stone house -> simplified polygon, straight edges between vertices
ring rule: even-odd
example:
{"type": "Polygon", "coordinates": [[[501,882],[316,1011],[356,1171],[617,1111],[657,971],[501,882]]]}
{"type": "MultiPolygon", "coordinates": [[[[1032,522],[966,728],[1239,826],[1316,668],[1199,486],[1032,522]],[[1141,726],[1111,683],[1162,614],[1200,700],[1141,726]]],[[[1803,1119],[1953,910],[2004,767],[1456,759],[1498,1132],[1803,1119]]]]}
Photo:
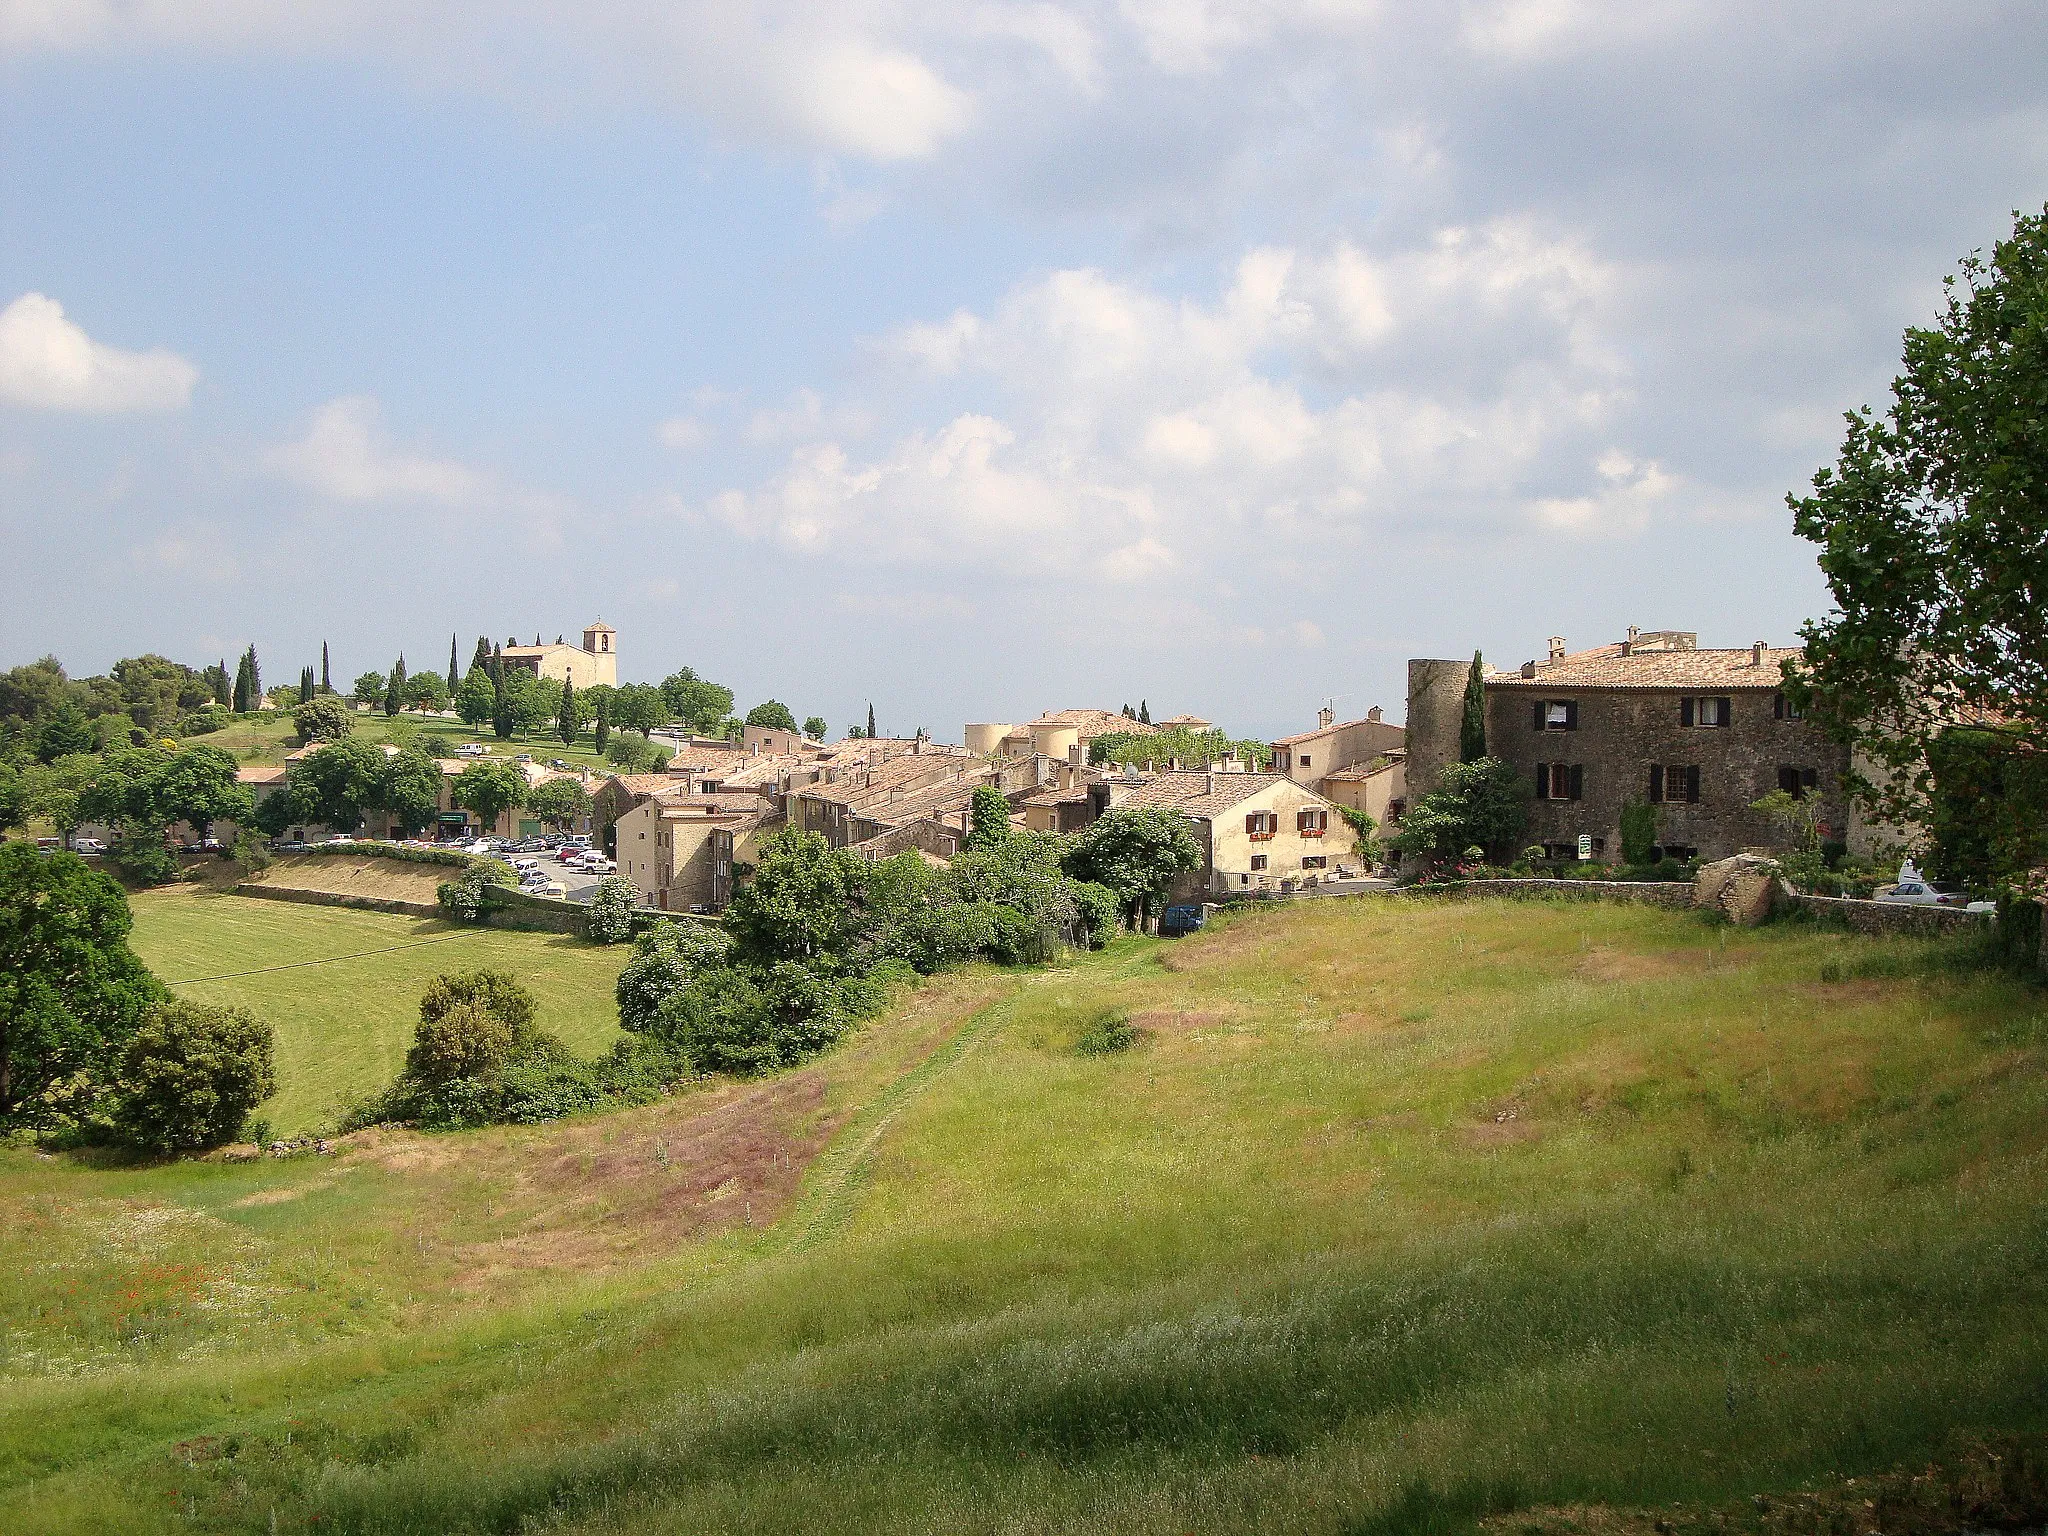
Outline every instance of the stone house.
{"type": "MultiPolygon", "coordinates": [[[[1631,630],[1624,641],[1574,653],[1553,637],[1546,658],[1509,671],[1487,668],[1484,680],[1488,752],[1516,766],[1531,792],[1526,840],[1555,857],[1576,857],[1580,837],[1589,837],[1594,859],[1619,860],[1621,811],[1630,802],[1648,803],[1659,818],[1656,855],[1716,860],[1745,848],[1781,846],[1786,834],[1750,805],[1779,788],[1798,799],[1818,798],[1822,838],[1867,845],[1868,832],[1854,815],[1843,786],[1849,751],[1800,716],[1781,691],[1781,665],[1800,660],[1801,651],[1759,643],[1739,649],[1701,649],[1693,632],[1631,630]]],[[[1428,792],[1457,753],[1469,661],[1410,660],[1407,773],[1412,796],[1428,792]]]]}
{"type": "Polygon", "coordinates": [[[617,819],[612,829],[618,874],[634,883],[641,904],[659,911],[721,911],[731,898],[735,864],[746,860],[761,840],[783,824],[779,810],[764,797],[744,793],[707,796],[682,791],[647,795],[617,819]]]}
{"type": "Polygon", "coordinates": [[[1272,741],[1271,771],[1284,774],[1299,783],[1315,788],[1331,774],[1370,762],[1406,745],[1404,728],[1384,722],[1380,708],[1374,706],[1363,719],[1337,723],[1330,708],[1320,710],[1316,729],[1272,741]]]}
{"type": "Polygon", "coordinates": [[[1403,746],[1367,761],[1336,770],[1317,781],[1316,790],[1337,805],[1364,812],[1382,831],[1397,826],[1406,807],[1406,750],[1403,746]]]}
{"type": "Polygon", "coordinates": [[[1164,772],[1130,785],[1115,801],[1119,808],[1167,807],[1188,816],[1203,854],[1203,866],[1177,883],[1173,896],[1181,900],[1296,889],[1336,876],[1340,865],[1357,865],[1356,836],[1335,805],[1282,773],[1164,772]]]}

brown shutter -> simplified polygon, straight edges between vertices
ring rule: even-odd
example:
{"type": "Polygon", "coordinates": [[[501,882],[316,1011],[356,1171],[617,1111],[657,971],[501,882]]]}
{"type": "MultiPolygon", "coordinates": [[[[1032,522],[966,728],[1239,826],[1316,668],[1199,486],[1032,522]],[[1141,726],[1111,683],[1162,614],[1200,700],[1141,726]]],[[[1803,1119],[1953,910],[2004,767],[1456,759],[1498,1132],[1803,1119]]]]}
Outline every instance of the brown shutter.
{"type": "Polygon", "coordinates": [[[1578,724],[1578,709],[1577,700],[1566,702],[1566,721],[1565,728],[1570,731],[1576,731],[1578,724]]]}
{"type": "Polygon", "coordinates": [[[1718,723],[1724,727],[1732,726],[1732,699],[1728,697],[1722,697],[1717,700],[1718,708],[1718,723]]]}
{"type": "Polygon", "coordinates": [[[1695,722],[1695,700],[1689,696],[1682,699],[1681,704],[1681,722],[1684,727],[1692,727],[1695,722]]]}
{"type": "Polygon", "coordinates": [[[1688,803],[1698,803],[1700,799],[1700,768],[1696,765],[1686,767],[1686,799],[1688,803]]]}
{"type": "Polygon", "coordinates": [[[1549,772],[1549,764],[1540,762],[1535,766],[1536,799],[1547,799],[1550,795],[1549,772]]]}
{"type": "Polygon", "coordinates": [[[1774,695],[1774,719],[1781,720],[1785,718],[1785,697],[1780,691],[1774,695]]]}
{"type": "Polygon", "coordinates": [[[1545,728],[1545,706],[1543,701],[1539,700],[1533,704],[1533,730],[1540,734],[1545,728]]]}
{"type": "Polygon", "coordinates": [[[1574,801],[1582,799],[1583,773],[1583,765],[1573,765],[1569,771],[1569,798],[1574,801]]]}
{"type": "Polygon", "coordinates": [[[1649,771],[1649,787],[1648,798],[1651,803],[1661,803],[1664,797],[1664,770],[1662,764],[1651,764],[1649,771]]]}

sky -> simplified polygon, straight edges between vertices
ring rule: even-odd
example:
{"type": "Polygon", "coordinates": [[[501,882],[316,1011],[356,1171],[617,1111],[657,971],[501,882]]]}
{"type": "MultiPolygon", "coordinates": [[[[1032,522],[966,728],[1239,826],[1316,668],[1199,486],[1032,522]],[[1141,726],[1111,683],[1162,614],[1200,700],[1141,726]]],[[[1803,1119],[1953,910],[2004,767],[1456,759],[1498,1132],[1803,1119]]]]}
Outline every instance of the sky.
{"type": "Polygon", "coordinates": [[[443,666],[450,635],[554,639],[600,617],[618,629],[622,680],[655,680],[682,665],[798,714],[959,740],[960,725],[1077,705],[1196,713],[1262,738],[1402,704],[1408,657],[1484,655],[1500,665],[1645,629],[1694,629],[1704,645],[1789,644],[1828,595],[1784,505],[1839,448],[1843,411],[1886,399],[1905,327],[1934,319],[1954,263],[2048,200],[2048,9],[2034,0],[1888,4],[1561,0],[839,0],[830,6],[684,0],[0,0],[0,668],[55,652],[77,676],[149,650],[201,666],[255,643],[269,680],[291,679],[329,643],[338,685],[369,668],[443,666]]]}

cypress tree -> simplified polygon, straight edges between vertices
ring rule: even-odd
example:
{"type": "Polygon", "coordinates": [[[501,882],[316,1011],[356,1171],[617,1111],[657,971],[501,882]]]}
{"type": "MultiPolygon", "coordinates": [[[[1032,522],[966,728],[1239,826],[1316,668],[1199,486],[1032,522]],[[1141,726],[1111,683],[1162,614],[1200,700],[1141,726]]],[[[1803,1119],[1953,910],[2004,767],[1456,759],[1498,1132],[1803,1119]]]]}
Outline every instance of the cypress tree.
{"type": "Polygon", "coordinates": [[[492,666],[492,647],[487,637],[480,636],[471,664],[472,668],[482,667],[489,671],[492,666]]]}
{"type": "Polygon", "coordinates": [[[388,718],[396,716],[403,706],[405,694],[406,671],[402,652],[390,674],[384,704],[384,711],[388,718]]]}
{"type": "Polygon", "coordinates": [[[565,745],[573,745],[577,735],[577,720],[573,681],[565,675],[562,685],[558,723],[559,736],[565,745]]]}
{"type": "Polygon", "coordinates": [[[451,699],[459,688],[461,679],[458,669],[457,637],[451,631],[451,646],[447,682],[451,699]]]}
{"type": "Polygon", "coordinates": [[[1150,724],[1149,703],[1142,699],[1137,717],[1140,723],[1150,724]]]}
{"type": "Polygon", "coordinates": [[[251,708],[249,654],[245,651],[239,658],[232,691],[232,708],[238,713],[248,713],[251,708]]]}
{"type": "Polygon", "coordinates": [[[1481,654],[1476,650],[1468,674],[1464,696],[1460,730],[1460,761],[1468,763],[1476,761],[1487,756],[1484,698],[1484,675],[1481,654]]]}
{"type": "Polygon", "coordinates": [[[600,693],[595,713],[594,732],[595,749],[600,755],[604,753],[609,735],[609,693],[600,693]]]}
{"type": "Polygon", "coordinates": [[[870,701],[867,710],[867,717],[866,734],[869,739],[873,739],[876,735],[876,723],[874,707],[870,701]]]}
{"type": "Polygon", "coordinates": [[[313,679],[313,670],[310,665],[302,668],[298,691],[299,695],[298,703],[304,704],[314,696],[315,686],[313,679]]]}
{"type": "Polygon", "coordinates": [[[322,649],[321,674],[319,688],[321,694],[330,694],[334,691],[331,684],[328,643],[323,640],[322,649]]]}
{"type": "Polygon", "coordinates": [[[501,740],[509,739],[513,733],[515,718],[510,691],[501,665],[496,683],[493,723],[494,735],[501,740]]]}
{"type": "Polygon", "coordinates": [[[263,702],[263,693],[259,663],[256,649],[252,643],[247,651],[250,685],[250,708],[254,710],[261,709],[263,702]]]}
{"type": "Polygon", "coordinates": [[[232,706],[231,681],[223,657],[220,661],[215,681],[215,699],[218,704],[232,706]]]}

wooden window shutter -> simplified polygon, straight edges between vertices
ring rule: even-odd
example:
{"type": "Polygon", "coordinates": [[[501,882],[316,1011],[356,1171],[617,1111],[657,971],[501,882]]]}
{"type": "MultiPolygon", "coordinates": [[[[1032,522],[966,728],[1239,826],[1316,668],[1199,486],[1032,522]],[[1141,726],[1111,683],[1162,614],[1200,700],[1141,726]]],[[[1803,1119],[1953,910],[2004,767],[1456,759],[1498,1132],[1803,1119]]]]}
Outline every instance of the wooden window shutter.
{"type": "Polygon", "coordinates": [[[1689,696],[1682,699],[1681,704],[1681,720],[1684,727],[1692,727],[1695,722],[1695,700],[1689,696]]]}
{"type": "Polygon", "coordinates": [[[1817,769],[1811,768],[1801,770],[1800,781],[1803,789],[1817,790],[1819,778],[1817,769]]]}
{"type": "Polygon", "coordinates": [[[1785,718],[1785,698],[1781,692],[1774,694],[1774,710],[1773,715],[1774,719],[1781,720],[1785,718]]]}
{"type": "Polygon", "coordinates": [[[1533,730],[1539,734],[1545,729],[1545,707],[1543,702],[1539,700],[1533,704],[1533,730]]]}
{"type": "Polygon", "coordinates": [[[1685,773],[1686,779],[1686,799],[1688,803],[1698,803],[1700,798],[1700,770],[1697,765],[1687,766],[1685,773]]]}
{"type": "Polygon", "coordinates": [[[1569,771],[1569,798],[1574,801],[1582,799],[1583,775],[1583,765],[1573,765],[1569,771]]]}
{"type": "Polygon", "coordinates": [[[1718,724],[1724,727],[1732,727],[1732,698],[1722,696],[1718,701],[1718,724]]]}
{"type": "Polygon", "coordinates": [[[1662,764],[1651,764],[1649,771],[1649,785],[1648,798],[1651,803],[1661,803],[1664,797],[1664,770],[1662,764]]]}
{"type": "Polygon", "coordinates": [[[1566,702],[1566,724],[1565,728],[1569,731],[1576,731],[1578,723],[1578,705],[1576,700],[1566,702]]]}
{"type": "Polygon", "coordinates": [[[1535,768],[1536,798],[1545,799],[1550,797],[1549,767],[1547,763],[1539,762],[1535,768]]]}

